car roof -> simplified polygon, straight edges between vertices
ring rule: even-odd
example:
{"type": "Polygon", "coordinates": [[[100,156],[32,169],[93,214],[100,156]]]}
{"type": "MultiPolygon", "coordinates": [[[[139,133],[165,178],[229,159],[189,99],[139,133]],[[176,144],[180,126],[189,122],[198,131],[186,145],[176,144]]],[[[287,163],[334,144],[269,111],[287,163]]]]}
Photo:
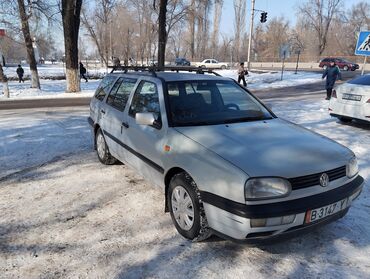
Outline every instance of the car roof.
{"type": "Polygon", "coordinates": [[[151,72],[144,71],[142,72],[130,72],[126,73],[120,72],[110,73],[109,75],[121,76],[130,77],[134,77],[138,78],[144,76],[156,77],[161,78],[167,82],[179,81],[200,80],[219,80],[228,81],[232,78],[228,78],[211,74],[206,74],[208,73],[203,74],[175,72],[155,72],[156,76],[151,72]]]}

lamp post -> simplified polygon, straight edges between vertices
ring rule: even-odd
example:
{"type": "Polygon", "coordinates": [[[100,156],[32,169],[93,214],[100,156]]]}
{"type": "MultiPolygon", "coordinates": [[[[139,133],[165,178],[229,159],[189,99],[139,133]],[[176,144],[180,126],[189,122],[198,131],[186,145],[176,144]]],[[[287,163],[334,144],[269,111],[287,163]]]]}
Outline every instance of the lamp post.
{"type": "Polygon", "coordinates": [[[252,38],[253,26],[254,18],[254,14],[255,8],[254,10],[255,4],[255,0],[252,0],[251,11],[250,25],[249,38],[248,48],[247,65],[247,69],[250,70],[250,56],[251,52],[252,38]]]}

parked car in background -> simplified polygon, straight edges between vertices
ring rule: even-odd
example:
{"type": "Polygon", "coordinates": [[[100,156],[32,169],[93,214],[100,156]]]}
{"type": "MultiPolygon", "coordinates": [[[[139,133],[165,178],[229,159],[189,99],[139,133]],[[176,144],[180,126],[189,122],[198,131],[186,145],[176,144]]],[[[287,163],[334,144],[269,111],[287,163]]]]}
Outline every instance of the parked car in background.
{"type": "Polygon", "coordinates": [[[201,62],[195,64],[197,65],[195,66],[199,67],[215,69],[227,69],[229,68],[229,64],[227,63],[218,62],[217,60],[213,59],[206,59],[201,62]]]}
{"type": "Polygon", "coordinates": [[[333,90],[329,105],[329,109],[330,115],[337,117],[340,121],[345,122],[349,122],[353,119],[363,120],[370,123],[370,74],[361,76],[338,86],[335,90],[333,90]]]}
{"type": "MultiPolygon", "coordinates": [[[[347,213],[353,201],[360,195],[364,180],[359,174],[356,157],[351,150],[331,140],[278,117],[250,92],[232,79],[219,76],[178,72],[144,72],[110,73],[101,82],[91,101],[89,122],[92,129],[92,137],[98,158],[104,164],[112,164],[118,160],[133,168],[152,184],[157,185],[162,189],[166,213],[170,212],[173,223],[180,234],[189,239],[202,240],[214,233],[223,237],[244,241],[255,241],[274,238],[283,235],[293,235],[341,218],[347,213]]],[[[102,173],[106,172],[106,168],[102,168],[102,173]]],[[[140,198],[148,199],[149,195],[140,198]]]]}
{"type": "Polygon", "coordinates": [[[182,58],[176,58],[175,61],[175,65],[180,66],[189,66],[191,65],[190,61],[186,60],[188,59],[182,58]]]}
{"type": "Polygon", "coordinates": [[[349,70],[354,71],[357,69],[359,69],[359,65],[353,62],[340,58],[325,58],[320,61],[319,67],[325,69],[330,66],[330,62],[334,62],[339,68],[345,70],[343,71],[347,71],[349,70]]]}

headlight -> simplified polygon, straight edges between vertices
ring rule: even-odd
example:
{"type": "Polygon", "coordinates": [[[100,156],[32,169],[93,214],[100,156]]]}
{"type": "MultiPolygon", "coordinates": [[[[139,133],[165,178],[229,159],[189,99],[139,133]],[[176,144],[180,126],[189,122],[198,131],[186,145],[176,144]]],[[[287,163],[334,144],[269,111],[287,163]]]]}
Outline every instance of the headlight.
{"type": "Polygon", "coordinates": [[[291,190],[291,185],[287,180],[280,178],[252,178],[247,181],[245,185],[245,200],[252,200],[271,199],[284,197],[290,194],[291,190]]]}
{"type": "Polygon", "coordinates": [[[347,177],[350,178],[354,177],[359,171],[356,157],[355,156],[351,158],[351,159],[348,163],[346,167],[346,169],[347,177]]]}

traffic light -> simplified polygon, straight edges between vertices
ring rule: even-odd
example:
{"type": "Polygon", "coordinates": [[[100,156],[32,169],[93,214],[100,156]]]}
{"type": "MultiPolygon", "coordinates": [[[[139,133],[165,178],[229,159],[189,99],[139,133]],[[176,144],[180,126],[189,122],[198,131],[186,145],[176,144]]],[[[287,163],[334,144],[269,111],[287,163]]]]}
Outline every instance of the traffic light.
{"type": "Polygon", "coordinates": [[[262,12],[261,15],[260,22],[263,23],[267,21],[267,12],[262,12]]]}

